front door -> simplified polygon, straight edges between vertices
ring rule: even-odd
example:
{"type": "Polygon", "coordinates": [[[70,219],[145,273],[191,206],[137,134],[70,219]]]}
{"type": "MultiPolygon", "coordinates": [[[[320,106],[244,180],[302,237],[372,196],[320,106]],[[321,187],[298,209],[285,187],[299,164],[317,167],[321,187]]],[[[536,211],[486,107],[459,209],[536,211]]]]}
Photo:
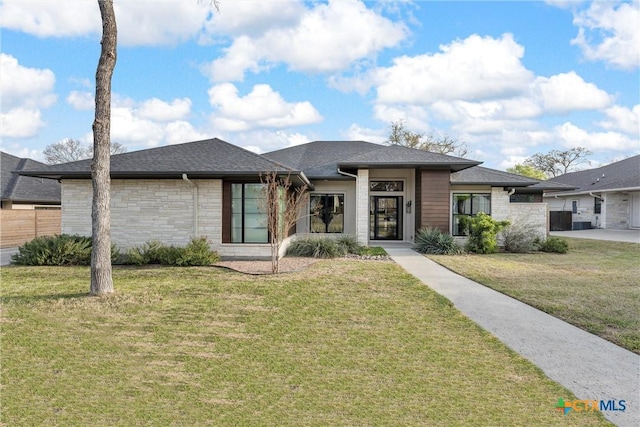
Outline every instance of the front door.
{"type": "Polygon", "coordinates": [[[401,196],[372,196],[370,202],[370,240],[402,240],[402,210],[403,204],[401,196]]]}

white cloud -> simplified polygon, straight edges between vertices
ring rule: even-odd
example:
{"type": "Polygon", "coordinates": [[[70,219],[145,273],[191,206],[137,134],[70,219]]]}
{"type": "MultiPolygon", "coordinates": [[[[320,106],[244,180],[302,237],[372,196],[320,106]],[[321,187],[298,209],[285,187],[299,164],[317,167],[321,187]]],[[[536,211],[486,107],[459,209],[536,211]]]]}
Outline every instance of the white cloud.
{"type": "Polygon", "coordinates": [[[6,54],[0,53],[0,74],[2,77],[0,80],[0,97],[2,100],[2,108],[7,110],[19,107],[22,108],[45,108],[50,106],[56,102],[56,96],[53,92],[55,83],[55,74],[50,70],[25,67],[19,64],[18,60],[14,57],[6,54]]]}
{"type": "MultiPolygon", "coordinates": [[[[207,68],[213,81],[242,80],[246,70],[256,71],[275,63],[286,63],[292,71],[325,72],[341,70],[350,67],[353,63],[370,57],[382,49],[394,46],[406,37],[407,30],[403,23],[395,23],[367,8],[365,3],[357,1],[331,0],[326,4],[316,3],[313,9],[307,10],[294,25],[268,29],[263,35],[255,37],[244,34],[236,38],[230,47],[225,50],[225,56],[212,62],[207,68]]],[[[295,18],[296,13],[290,15],[295,18]]]]}
{"type": "Polygon", "coordinates": [[[569,122],[563,124],[555,127],[554,131],[563,146],[568,148],[580,146],[585,147],[593,151],[600,150],[615,150],[619,151],[626,150],[638,150],[639,146],[638,139],[629,137],[623,134],[611,131],[607,132],[590,132],[584,129],[580,128],[569,122]]]}
{"type": "Polygon", "coordinates": [[[394,60],[394,65],[388,68],[379,68],[374,77],[377,84],[377,102],[384,103],[427,104],[440,100],[465,100],[470,101],[491,98],[498,98],[516,95],[523,91],[533,79],[533,73],[526,69],[520,61],[524,54],[524,48],[516,43],[511,34],[504,34],[500,39],[473,35],[463,40],[454,41],[449,45],[440,46],[441,53],[420,55],[413,57],[403,56],[394,60]]]}
{"type": "Polygon", "coordinates": [[[639,137],[640,131],[640,104],[637,104],[631,109],[621,106],[613,106],[604,111],[608,119],[608,120],[597,123],[604,128],[610,130],[622,132],[632,136],[639,137]]]}
{"type": "Polygon", "coordinates": [[[40,129],[44,126],[44,124],[41,118],[40,110],[17,108],[9,110],[5,113],[0,113],[0,136],[14,138],[24,138],[36,135],[40,129]]]}
{"type": "MultiPolygon", "coordinates": [[[[118,39],[120,45],[172,45],[193,37],[198,34],[212,17],[213,6],[207,1],[166,1],[139,0],[115,2],[114,9],[118,25],[118,39]]],[[[4,1],[0,6],[0,26],[6,28],[20,31],[40,37],[78,37],[90,35],[100,35],[102,30],[100,14],[97,2],[90,0],[82,0],[54,2],[47,0],[30,0],[28,1],[4,1]]]]}
{"type": "Polygon", "coordinates": [[[389,132],[388,129],[371,129],[362,127],[355,123],[353,123],[347,130],[343,132],[343,137],[347,140],[357,140],[378,143],[382,144],[387,141],[389,132]]]}
{"type": "Polygon", "coordinates": [[[604,108],[611,104],[612,98],[607,93],[591,83],[587,83],[573,71],[572,72],[555,75],[549,78],[539,77],[536,80],[536,88],[540,93],[545,112],[550,113],[566,113],[571,111],[588,110],[595,110],[604,108]]]}
{"type": "Polygon", "coordinates": [[[225,35],[238,36],[247,35],[253,37],[258,37],[271,29],[283,27],[289,27],[295,25],[306,10],[301,1],[265,1],[235,0],[221,4],[220,13],[215,13],[212,18],[206,24],[206,33],[213,35],[225,35]]]}
{"type": "Polygon", "coordinates": [[[161,122],[172,121],[183,119],[190,114],[191,106],[191,100],[187,98],[175,99],[169,103],[156,98],[152,98],[143,102],[139,109],[138,114],[143,118],[161,122]]]}
{"type": "Polygon", "coordinates": [[[234,144],[253,152],[258,153],[263,153],[272,151],[291,146],[298,145],[311,141],[313,139],[305,135],[297,132],[291,133],[281,130],[272,131],[272,130],[261,129],[235,134],[232,140],[234,144]]]}
{"type": "Polygon", "coordinates": [[[255,85],[250,93],[243,97],[239,96],[237,87],[229,82],[211,87],[208,92],[210,103],[215,109],[212,118],[213,126],[218,129],[226,131],[243,131],[258,128],[280,128],[321,122],[322,117],[316,109],[308,102],[289,103],[285,101],[279,93],[274,91],[269,85],[255,85]]]}
{"type": "Polygon", "coordinates": [[[630,3],[615,1],[595,1],[591,3],[588,9],[577,13],[574,17],[574,24],[579,27],[578,34],[572,43],[580,47],[587,59],[597,61],[604,61],[616,67],[629,70],[638,68],[640,64],[640,0],[634,0],[630,3]]]}
{"type": "Polygon", "coordinates": [[[84,91],[74,91],[76,90],[70,92],[66,99],[67,103],[71,105],[74,109],[79,110],[93,110],[95,107],[95,101],[93,93],[84,91]]]}
{"type": "Polygon", "coordinates": [[[209,138],[209,135],[194,128],[189,122],[180,120],[168,123],[164,127],[165,134],[164,139],[169,144],[175,144],[184,143],[184,142],[201,140],[209,138]]]}
{"type": "Polygon", "coordinates": [[[0,6],[0,26],[6,28],[20,31],[40,37],[68,37],[81,36],[94,33],[99,34],[101,30],[101,22],[99,8],[96,2],[85,0],[81,0],[70,2],[58,2],[42,0],[32,0],[28,1],[4,1],[0,6]]]}
{"type": "Polygon", "coordinates": [[[36,135],[45,124],[42,119],[41,109],[49,107],[56,102],[56,96],[54,92],[55,78],[54,73],[50,70],[25,67],[19,64],[18,60],[10,55],[0,53],[0,72],[1,126],[0,135],[4,137],[17,138],[24,138],[36,135]]]}

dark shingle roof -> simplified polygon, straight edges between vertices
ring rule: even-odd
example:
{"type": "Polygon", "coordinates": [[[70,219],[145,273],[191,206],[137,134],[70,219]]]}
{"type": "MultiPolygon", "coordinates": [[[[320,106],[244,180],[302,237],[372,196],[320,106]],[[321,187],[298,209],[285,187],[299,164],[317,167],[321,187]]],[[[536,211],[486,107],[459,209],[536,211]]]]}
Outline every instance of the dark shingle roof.
{"type": "Polygon", "coordinates": [[[17,173],[22,171],[40,168],[47,168],[45,164],[29,159],[16,157],[0,151],[0,163],[1,177],[0,181],[1,193],[1,199],[16,202],[40,204],[60,204],[61,198],[60,184],[55,180],[22,176],[17,173]]]}
{"type": "Polygon", "coordinates": [[[480,162],[399,146],[388,146],[361,141],[316,141],[267,153],[262,156],[287,164],[305,171],[306,175],[310,178],[345,178],[338,173],[338,168],[344,169],[367,168],[403,168],[440,167],[455,171],[476,165],[480,162]]]}
{"type": "MultiPolygon", "coordinates": [[[[194,142],[165,146],[115,155],[111,156],[111,178],[179,178],[184,173],[193,178],[209,178],[231,176],[254,175],[269,171],[279,171],[305,177],[302,173],[286,166],[272,161],[254,153],[216,138],[194,142]]],[[[92,159],[49,166],[30,173],[34,175],[61,178],[90,178],[90,172],[92,159]]]]}
{"type": "Polygon", "coordinates": [[[488,184],[502,186],[524,187],[536,184],[540,182],[539,180],[519,175],[497,170],[496,170],[478,166],[475,167],[452,173],[451,178],[451,184],[488,184]]]}
{"type": "Polygon", "coordinates": [[[579,193],[598,192],[625,189],[640,189],[640,154],[632,157],[597,168],[570,173],[555,177],[551,180],[574,187],[576,190],[570,193],[579,193]]]}

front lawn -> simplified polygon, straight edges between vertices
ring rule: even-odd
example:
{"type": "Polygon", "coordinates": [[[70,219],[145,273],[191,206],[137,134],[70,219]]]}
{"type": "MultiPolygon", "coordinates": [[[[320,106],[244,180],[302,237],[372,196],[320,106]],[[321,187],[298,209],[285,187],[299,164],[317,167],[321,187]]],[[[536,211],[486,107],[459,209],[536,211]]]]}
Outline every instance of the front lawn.
{"type": "Polygon", "coordinates": [[[114,273],[117,294],[103,298],[87,297],[89,269],[12,267],[2,269],[2,425],[191,425],[546,425],[609,425],[600,414],[584,413],[565,416],[554,408],[559,398],[574,399],[573,395],[463,316],[450,303],[390,262],[333,260],[319,262],[302,272],[272,276],[250,276],[218,268],[115,268],[114,273]]]}
{"type": "Polygon", "coordinates": [[[640,353],[640,248],[639,244],[578,239],[566,239],[569,243],[569,252],[565,254],[540,253],[526,254],[499,253],[488,255],[442,256],[428,256],[433,260],[464,276],[529,304],[636,353],[640,353]]]}

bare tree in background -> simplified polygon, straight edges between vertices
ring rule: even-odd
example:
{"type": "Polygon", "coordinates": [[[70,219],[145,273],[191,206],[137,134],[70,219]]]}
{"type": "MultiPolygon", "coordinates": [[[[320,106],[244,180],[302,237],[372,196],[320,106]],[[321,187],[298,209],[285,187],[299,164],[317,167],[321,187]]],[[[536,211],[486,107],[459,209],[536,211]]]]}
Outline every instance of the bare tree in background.
{"type": "Polygon", "coordinates": [[[279,273],[279,254],[282,243],[294,226],[295,226],[299,216],[300,209],[306,204],[308,199],[307,186],[292,188],[292,183],[289,176],[283,178],[279,177],[277,172],[274,171],[261,174],[260,178],[264,186],[264,197],[261,208],[266,214],[267,226],[269,234],[269,241],[271,248],[271,253],[272,273],[279,273]]]}
{"type": "Polygon", "coordinates": [[[524,161],[524,165],[531,166],[543,172],[549,176],[554,177],[568,173],[576,170],[576,166],[589,162],[587,157],[593,153],[585,147],[575,147],[565,151],[557,150],[552,150],[545,154],[539,153],[532,156],[524,161]]]}
{"type": "Polygon", "coordinates": [[[456,138],[452,138],[446,135],[440,139],[431,134],[426,136],[423,134],[414,132],[406,128],[404,121],[400,120],[391,123],[390,128],[390,134],[387,143],[391,145],[398,145],[446,155],[450,154],[459,157],[465,157],[468,153],[468,148],[465,142],[460,141],[456,138]]]}
{"type": "Polygon", "coordinates": [[[93,246],[91,260],[91,274],[90,295],[100,295],[114,292],[111,261],[110,208],[110,156],[111,84],[113,73],[116,63],[117,39],[117,29],[115,15],[113,7],[113,0],[98,0],[103,29],[101,45],[101,52],[97,68],[96,76],[95,117],[93,125],[93,159],[91,170],[93,192],[92,213],[92,232],[93,246]]]}
{"type": "MultiPolygon", "coordinates": [[[[51,164],[58,164],[87,159],[93,157],[93,146],[85,146],[78,140],[67,138],[53,144],[47,145],[43,151],[46,163],[51,164]]],[[[126,152],[126,148],[121,144],[113,141],[110,145],[110,155],[120,154],[126,152]]]]}

